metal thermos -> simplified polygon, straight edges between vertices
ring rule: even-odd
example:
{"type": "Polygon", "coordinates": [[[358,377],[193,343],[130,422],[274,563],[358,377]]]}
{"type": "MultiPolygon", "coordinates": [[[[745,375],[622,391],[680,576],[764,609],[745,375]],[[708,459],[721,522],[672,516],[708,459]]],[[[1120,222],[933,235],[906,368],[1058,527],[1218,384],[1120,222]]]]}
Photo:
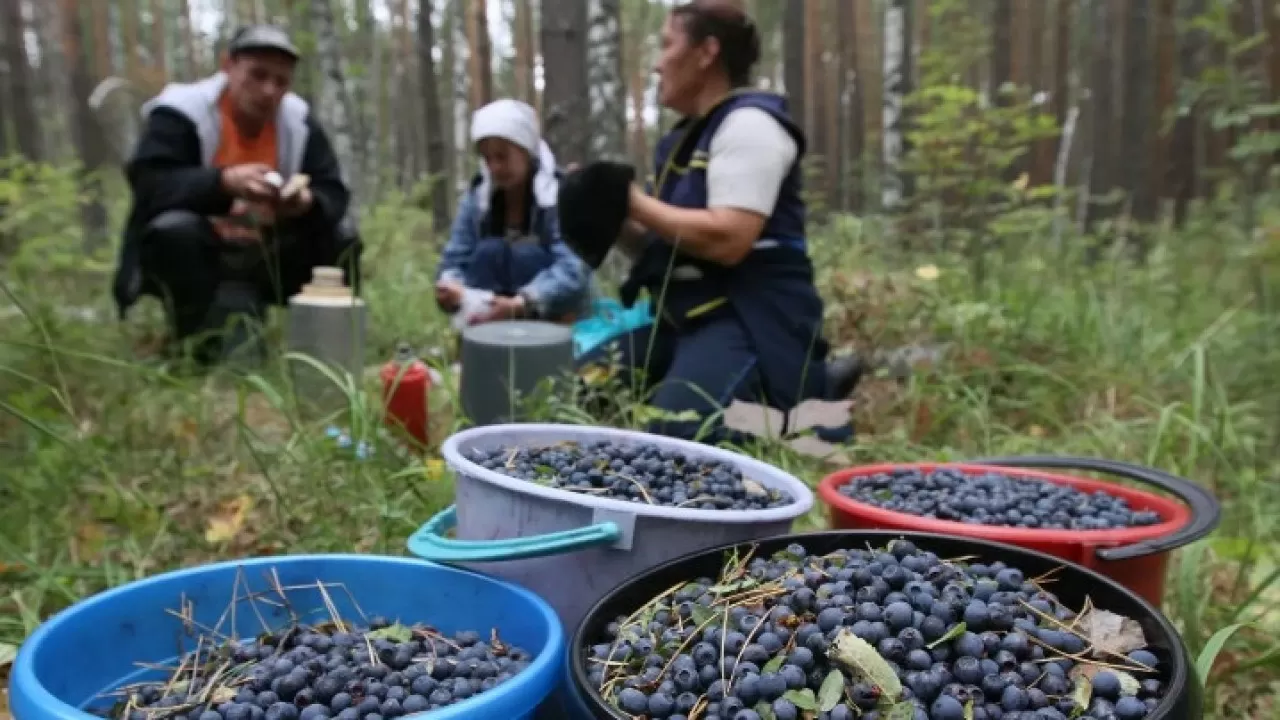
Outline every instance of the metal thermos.
{"type": "MultiPolygon", "coordinates": [[[[309,356],[342,378],[344,374],[350,374],[358,385],[363,373],[364,351],[367,320],[367,306],[344,284],[342,269],[333,267],[315,267],[311,282],[289,300],[287,343],[290,351],[309,356]]],[[[317,368],[306,362],[295,358],[290,363],[297,396],[300,400],[319,402],[326,406],[347,402],[342,389],[317,368]]]]}

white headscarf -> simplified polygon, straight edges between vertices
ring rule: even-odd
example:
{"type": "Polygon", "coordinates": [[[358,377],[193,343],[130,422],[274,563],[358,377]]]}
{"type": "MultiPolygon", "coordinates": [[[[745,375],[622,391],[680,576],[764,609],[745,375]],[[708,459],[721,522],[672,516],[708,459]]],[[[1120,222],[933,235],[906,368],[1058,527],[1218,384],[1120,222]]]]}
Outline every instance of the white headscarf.
{"type": "MultiPolygon", "coordinates": [[[[483,139],[493,137],[505,139],[526,150],[532,159],[537,159],[539,167],[533,179],[533,191],[536,202],[542,207],[555,207],[558,190],[558,181],[556,177],[556,160],[550,148],[540,135],[536,110],[528,104],[514,99],[500,99],[486,105],[475,112],[471,123],[471,138],[473,145],[483,139]]],[[[482,162],[480,167],[481,181],[477,193],[482,210],[487,208],[492,190],[492,182],[487,166],[482,162]]]]}

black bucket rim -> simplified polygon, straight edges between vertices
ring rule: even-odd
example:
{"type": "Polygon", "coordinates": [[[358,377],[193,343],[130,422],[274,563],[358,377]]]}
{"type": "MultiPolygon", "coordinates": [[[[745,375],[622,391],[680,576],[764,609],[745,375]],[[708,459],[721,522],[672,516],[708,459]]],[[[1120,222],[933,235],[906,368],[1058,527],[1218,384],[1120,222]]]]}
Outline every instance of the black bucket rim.
{"type": "MultiPolygon", "coordinates": [[[[883,530],[821,530],[771,536],[752,541],[729,543],[688,553],[637,573],[615,587],[593,604],[574,631],[568,652],[574,692],[580,693],[582,701],[596,717],[608,720],[630,720],[628,716],[612,709],[588,680],[584,650],[590,643],[586,637],[588,629],[597,632],[613,618],[609,615],[601,623],[601,613],[636,586],[673,571],[682,566],[738,548],[754,546],[804,544],[808,541],[835,542],[850,538],[873,542],[878,538],[883,540],[882,546],[894,539],[906,539],[927,550],[929,542],[975,546],[994,553],[1006,553],[1030,558],[1039,563],[1059,567],[1084,576],[1098,585],[1134,604],[1158,628],[1163,645],[1148,637],[1149,646],[1167,650],[1171,665],[1166,683],[1166,694],[1147,718],[1151,720],[1200,720],[1203,716],[1203,687],[1187,648],[1173,623],[1158,608],[1116,581],[1082,565],[1042,552],[1002,542],[936,533],[883,530]]],[[[1144,635],[1148,635],[1148,624],[1141,618],[1133,618],[1143,626],[1144,635]]]]}

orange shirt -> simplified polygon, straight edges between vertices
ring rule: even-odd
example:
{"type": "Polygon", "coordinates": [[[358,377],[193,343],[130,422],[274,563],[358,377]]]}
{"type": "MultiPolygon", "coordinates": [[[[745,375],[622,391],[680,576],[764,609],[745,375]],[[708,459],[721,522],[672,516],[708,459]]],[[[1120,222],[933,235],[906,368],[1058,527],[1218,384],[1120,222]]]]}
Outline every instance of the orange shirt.
{"type": "MultiPolygon", "coordinates": [[[[220,126],[220,138],[213,160],[214,167],[220,168],[249,163],[261,163],[278,170],[278,151],[277,134],[274,119],[269,120],[257,137],[248,137],[241,133],[233,117],[233,108],[229,95],[224,93],[219,102],[220,126]]],[[[256,216],[258,223],[270,224],[274,219],[270,208],[263,206],[254,207],[250,203],[237,199],[233,204],[229,218],[214,218],[214,226],[225,239],[261,239],[249,216],[251,212],[256,216]]]]}

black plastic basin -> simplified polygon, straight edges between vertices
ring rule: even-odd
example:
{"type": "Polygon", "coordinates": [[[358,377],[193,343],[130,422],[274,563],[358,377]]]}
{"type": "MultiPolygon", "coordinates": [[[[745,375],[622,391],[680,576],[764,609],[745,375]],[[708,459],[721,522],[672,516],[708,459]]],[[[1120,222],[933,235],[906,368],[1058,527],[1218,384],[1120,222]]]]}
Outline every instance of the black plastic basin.
{"type": "Polygon", "coordinates": [[[575,633],[569,654],[574,688],[592,716],[601,720],[630,720],[628,716],[609,706],[588,680],[587,647],[601,641],[607,625],[621,616],[628,616],[650,600],[680,582],[702,577],[719,577],[727,550],[757,546],[756,556],[766,556],[784,549],[790,543],[800,543],[811,553],[819,554],[848,548],[883,547],[896,538],[904,538],[943,557],[976,556],[979,563],[1004,562],[1023,571],[1027,577],[1036,577],[1057,569],[1052,585],[1047,588],[1069,607],[1083,607],[1086,597],[1097,607],[1131,618],[1141,625],[1150,650],[1158,657],[1167,694],[1147,720],[1201,720],[1203,716],[1203,689],[1186,649],[1172,623],[1150,604],[1111,579],[1083,567],[1046,554],[1001,543],[933,534],[884,531],[835,531],[780,536],[753,543],[724,546],[687,555],[633,577],[604,597],[592,608],[575,633]]]}

